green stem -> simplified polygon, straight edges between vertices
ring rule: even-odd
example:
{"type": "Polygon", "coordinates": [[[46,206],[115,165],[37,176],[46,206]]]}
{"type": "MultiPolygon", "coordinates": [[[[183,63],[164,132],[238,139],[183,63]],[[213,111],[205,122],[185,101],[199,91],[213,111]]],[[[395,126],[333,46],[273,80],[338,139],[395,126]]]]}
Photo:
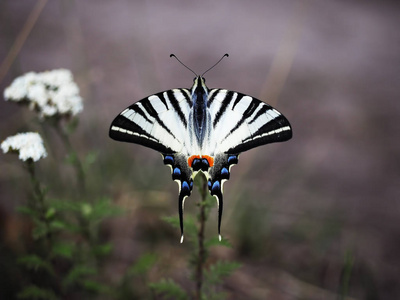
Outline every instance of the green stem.
{"type": "Polygon", "coordinates": [[[72,162],[75,168],[77,176],[77,182],[80,195],[84,195],[86,191],[86,185],[84,173],[83,166],[79,158],[70,141],[69,136],[61,126],[59,121],[57,122],[56,120],[55,127],[56,129],[58,134],[59,134],[70,157],[72,157],[72,162]]]}
{"type": "Polygon", "coordinates": [[[46,217],[47,211],[45,201],[45,196],[38,180],[36,176],[35,167],[33,160],[29,159],[27,162],[27,168],[29,173],[33,188],[33,200],[30,204],[30,207],[38,211],[40,220],[45,224],[47,235],[46,233],[47,245],[50,249],[52,242],[52,238],[49,221],[46,217]]]}
{"type": "Polygon", "coordinates": [[[341,300],[346,298],[348,294],[349,290],[351,275],[354,262],[354,259],[352,253],[348,250],[345,256],[345,262],[342,271],[341,277],[341,281],[339,293],[339,299],[341,300]]]}
{"type": "Polygon", "coordinates": [[[199,224],[200,222],[198,233],[198,251],[195,275],[196,286],[196,290],[195,299],[197,300],[201,300],[202,296],[203,274],[204,264],[206,257],[206,253],[204,245],[204,234],[206,217],[206,213],[205,211],[206,207],[205,203],[207,195],[207,182],[205,176],[200,175],[202,178],[202,184],[200,190],[201,197],[199,219],[199,224]]]}

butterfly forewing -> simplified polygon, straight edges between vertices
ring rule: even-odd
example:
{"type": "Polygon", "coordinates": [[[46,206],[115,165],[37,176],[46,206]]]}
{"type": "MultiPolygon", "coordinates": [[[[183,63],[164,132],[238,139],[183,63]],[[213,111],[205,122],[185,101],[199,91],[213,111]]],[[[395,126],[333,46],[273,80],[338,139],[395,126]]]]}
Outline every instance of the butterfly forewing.
{"type": "Polygon", "coordinates": [[[128,107],[117,116],[111,124],[110,133],[110,137],[116,140],[135,143],[151,148],[162,153],[178,153],[184,150],[189,112],[191,108],[191,103],[188,99],[190,94],[188,90],[184,89],[174,89],[155,94],[141,100],[128,107]]]}
{"type": "Polygon", "coordinates": [[[212,89],[209,94],[213,97],[209,107],[211,113],[214,117],[213,126],[213,138],[215,142],[215,153],[230,153],[232,154],[246,151],[258,146],[270,143],[286,141],[291,138],[292,134],[291,127],[286,118],[271,106],[253,97],[236,92],[220,89],[212,89]]]}

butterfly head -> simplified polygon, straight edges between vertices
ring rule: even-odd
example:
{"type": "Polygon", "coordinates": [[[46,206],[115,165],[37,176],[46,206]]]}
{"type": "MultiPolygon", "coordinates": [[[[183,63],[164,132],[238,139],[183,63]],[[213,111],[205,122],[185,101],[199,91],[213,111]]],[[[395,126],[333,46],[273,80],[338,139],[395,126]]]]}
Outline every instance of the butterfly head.
{"type": "Polygon", "coordinates": [[[200,75],[197,75],[193,80],[193,85],[191,89],[192,90],[192,94],[197,91],[197,92],[201,91],[202,92],[208,92],[208,89],[205,83],[206,82],[205,78],[200,75]]]}

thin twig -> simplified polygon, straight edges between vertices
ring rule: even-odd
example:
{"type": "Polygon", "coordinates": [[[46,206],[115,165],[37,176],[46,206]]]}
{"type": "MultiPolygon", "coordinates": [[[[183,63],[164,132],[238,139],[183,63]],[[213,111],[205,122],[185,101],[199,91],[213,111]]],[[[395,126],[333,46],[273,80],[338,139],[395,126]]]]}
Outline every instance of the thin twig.
{"type": "Polygon", "coordinates": [[[0,83],[4,78],[12,64],[22,48],[26,40],[37,21],[37,20],[41,13],[44,7],[48,0],[38,0],[35,6],[31,12],[19,34],[18,35],[15,40],[6,57],[0,66],[0,83]]]}
{"type": "Polygon", "coordinates": [[[205,203],[207,195],[207,183],[206,179],[204,175],[198,175],[202,177],[202,183],[200,191],[201,197],[200,207],[199,222],[200,224],[198,232],[198,255],[197,260],[195,277],[196,281],[196,289],[195,300],[201,300],[202,296],[203,275],[203,271],[205,259],[204,234],[206,218],[206,213],[205,211],[206,207],[205,203]]]}

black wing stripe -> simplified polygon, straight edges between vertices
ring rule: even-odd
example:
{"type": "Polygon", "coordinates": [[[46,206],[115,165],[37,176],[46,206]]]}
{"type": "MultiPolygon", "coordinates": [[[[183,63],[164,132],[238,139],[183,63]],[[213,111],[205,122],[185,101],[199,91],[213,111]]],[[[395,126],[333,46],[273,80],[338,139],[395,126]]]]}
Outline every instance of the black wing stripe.
{"type": "Polygon", "coordinates": [[[179,89],[177,89],[181,92],[189,106],[190,107],[194,106],[193,105],[192,101],[188,94],[186,89],[181,89],[183,88],[179,89]]]}
{"type": "Polygon", "coordinates": [[[163,93],[161,93],[157,95],[158,97],[165,106],[166,110],[169,110],[169,108],[167,104],[166,100],[163,93]]]}
{"type": "Polygon", "coordinates": [[[232,110],[234,110],[236,105],[241,101],[244,95],[243,94],[239,94],[236,99],[232,107],[232,110]]]}
{"type": "Polygon", "coordinates": [[[268,110],[272,109],[272,107],[264,103],[262,104],[264,104],[261,109],[257,112],[253,119],[248,123],[251,124],[257,120],[261,115],[265,114],[268,110]]]}
{"type": "Polygon", "coordinates": [[[221,89],[216,89],[212,90],[212,93],[208,100],[207,105],[208,109],[209,108],[215,99],[218,94],[219,94],[220,90],[221,89]]]}
{"type": "MultiPolygon", "coordinates": [[[[167,93],[168,99],[174,109],[174,110],[185,127],[186,129],[187,127],[187,122],[185,116],[182,111],[180,106],[179,103],[174,95],[173,90],[168,90],[167,93]]],[[[185,95],[185,93],[182,94],[185,95]]]]}
{"type": "Polygon", "coordinates": [[[252,136],[252,138],[259,136],[261,136],[269,133],[274,134],[273,132],[285,127],[286,126],[288,126],[288,122],[284,116],[280,115],[278,116],[269,122],[268,122],[259,128],[252,136]]]}
{"type": "Polygon", "coordinates": [[[215,116],[215,118],[213,124],[214,129],[218,123],[225,112],[228,106],[231,102],[233,98],[234,94],[235,95],[239,98],[238,94],[234,92],[230,91],[229,91],[226,96],[223,100],[221,105],[218,111],[215,116]]]}
{"type": "Polygon", "coordinates": [[[239,121],[235,126],[236,127],[232,128],[230,132],[225,138],[231,134],[233,134],[246,120],[247,119],[252,115],[258,106],[259,102],[253,99],[248,107],[243,114],[242,118],[239,121]]]}
{"type": "Polygon", "coordinates": [[[134,104],[135,105],[131,105],[128,109],[130,109],[137,113],[141,116],[148,122],[152,124],[153,124],[153,120],[152,122],[143,111],[138,105],[134,104]]]}
{"type": "Polygon", "coordinates": [[[176,138],[169,128],[164,124],[164,123],[159,117],[157,112],[151,104],[149,100],[150,99],[145,99],[141,101],[141,103],[149,115],[156,119],[157,123],[163,128],[175,139],[177,139],[176,138]]]}

